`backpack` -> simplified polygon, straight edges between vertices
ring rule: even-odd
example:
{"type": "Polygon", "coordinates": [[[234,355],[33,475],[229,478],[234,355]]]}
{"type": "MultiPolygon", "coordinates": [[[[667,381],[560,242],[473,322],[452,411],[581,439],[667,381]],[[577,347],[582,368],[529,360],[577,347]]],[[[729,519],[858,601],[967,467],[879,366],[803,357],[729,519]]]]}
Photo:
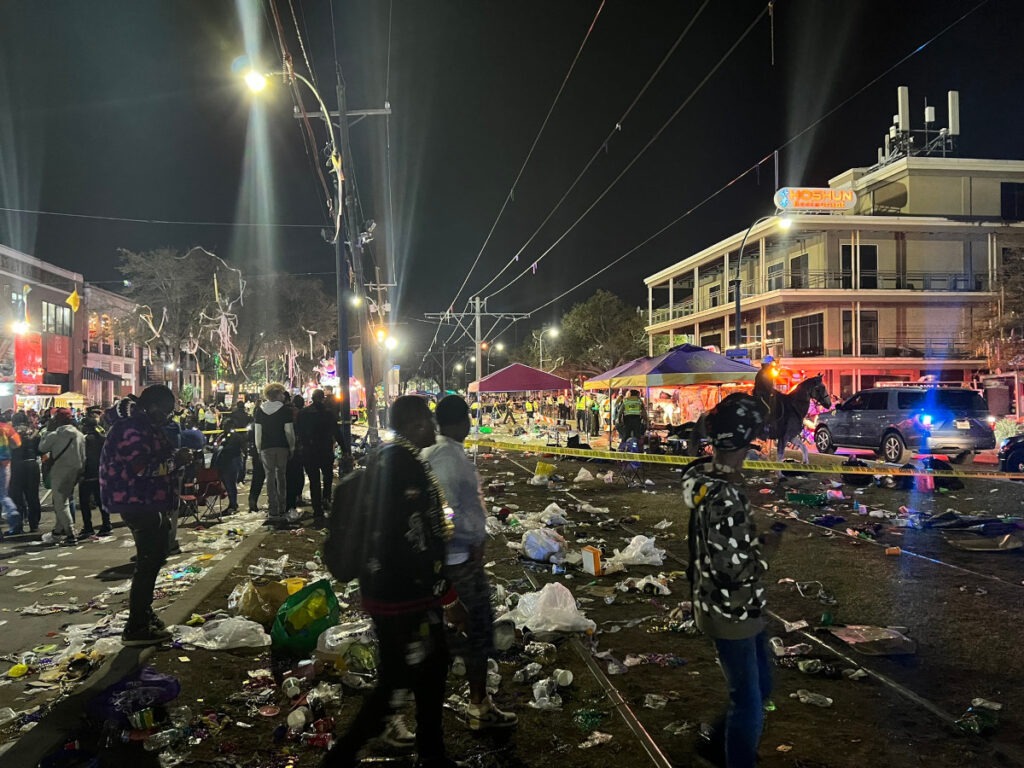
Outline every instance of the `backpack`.
{"type": "Polygon", "coordinates": [[[364,563],[368,513],[369,506],[363,486],[365,482],[366,469],[358,468],[341,478],[333,493],[331,514],[328,523],[328,531],[324,546],[324,563],[333,576],[340,581],[347,582],[357,578],[364,563]]]}

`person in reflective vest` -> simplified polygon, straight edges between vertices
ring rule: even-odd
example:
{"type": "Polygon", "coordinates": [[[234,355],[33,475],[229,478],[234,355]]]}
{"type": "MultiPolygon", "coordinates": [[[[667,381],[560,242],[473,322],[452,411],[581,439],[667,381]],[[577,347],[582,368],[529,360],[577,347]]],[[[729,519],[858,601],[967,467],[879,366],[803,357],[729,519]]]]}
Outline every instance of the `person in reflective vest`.
{"type": "Polygon", "coordinates": [[[597,397],[595,396],[589,398],[590,435],[597,436],[600,434],[600,403],[597,397]]]}
{"type": "Polygon", "coordinates": [[[575,400],[576,422],[577,431],[584,431],[586,412],[585,397],[582,395],[578,395],[575,400]]]}
{"type": "Polygon", "coordinates": [[[637,390],[630,390],[629,394],[622,402],[621,409],[620,436],[622,440],[628,440],[633,437],[639,441],[644,436],[645,408],[637,390]]]}
{"type": "Polygon", "coordinates": [[[531,423],[534,417],[535,405],[534,399],[531,396],[527,396],[524,404],[527,426],[531,423]]]}

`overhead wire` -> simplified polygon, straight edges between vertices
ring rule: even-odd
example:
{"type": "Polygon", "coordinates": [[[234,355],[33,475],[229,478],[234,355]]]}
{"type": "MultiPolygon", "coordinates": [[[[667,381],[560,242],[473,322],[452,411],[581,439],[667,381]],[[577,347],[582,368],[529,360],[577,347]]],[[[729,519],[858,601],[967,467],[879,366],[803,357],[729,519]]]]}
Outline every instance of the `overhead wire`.
{"type": "Polygon", "coordinates": [[[385,116],[385,154],[387,197],[387,241],[388,247],[385,255],[389,277],[394,281],[397,276],[397,271],[395,255],[397,248],[397,233],[394,227],[393,202],[393,187],[392,176],[391,153],[390,110],[390,84],[393,14],[393,0],[389,0],[385,94],[384,105],[387,112],[385,116]]]}
{"type": "Polygon", "coordinates": [[[694,14],[623,113],[616,121],[606,137],[599,143],[594,152],[570,185],[530,236],[513,256],[509,260],[477,293],[482,293],[499,279],[501,275],[515,263],[551,219],[596,161],[607,149],[615,134],[621,132],[623,125],[637,104],[683,41],[695,23],[709,4],[710,0],[706,0],[694,14]]]}
{"type": "Polygon", "coordinates": [[[745,39],[767,12],[766,5],[730,47],[640,150],[619,173],[591,203],[547,249],[524,270],[507,283],[489,295],[490,298],[506,290],[527,274],[534,270],[537,264],[547,256],[604,198],[640,159],[691,101],[745,39]]]}
{"type": "MultiPolygon", "coordinates": [[[[449,312],[453,309],[481,258],[510,202],[514,199],[514,191],[521,178],[575,68],[589,39],[607,0],[602,0],[586,32],[546,114],[540,126],[512,184],[486,237],[455,295],[449,305],[449,312]]],[[[437,340],[440,330],[440,323],[424,356],[424,361],[437,340]]]]}
{"type": "Polygon", "coordinates": [[[128,217],[120,216],[86,214],[82,213],[61,211],[7,207],[0,207],[0,211],[11,213],[18,213],[30,215],[42,215],[137,224],[201,226],[285,228],[297,228],[322,229],[324,224],[281,223],[225,221],[179,220],[128,217]]]}
{"type": "Polygon", "coordinates": [[[819,125],[873,85],[927,47],[989,2],[991,0],[982,0],[923,43],[915,48],[857,90],[803,128],[756,162],[683,213],[597,271],[589,275],[561,294],[531,310],[529,314],[535,313],[558,301],[589,282],[623,260],[714,199],[724,191],[774,157],[775,153],[790,145],[811,130],[819,125]]]}

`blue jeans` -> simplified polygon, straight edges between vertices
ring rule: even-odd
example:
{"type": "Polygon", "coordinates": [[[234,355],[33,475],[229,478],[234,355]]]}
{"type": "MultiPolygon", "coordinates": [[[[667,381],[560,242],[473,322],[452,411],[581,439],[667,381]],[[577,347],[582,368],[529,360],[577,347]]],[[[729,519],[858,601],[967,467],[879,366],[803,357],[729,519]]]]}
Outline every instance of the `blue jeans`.
{"type": "Polygon", "coordinates": [[[21,515],[14,501],[10,498],[8,490],[10,484],[11,474],[11,465],[9,461],[0,463],[0,500],[7,523],[9,533],[21,533],[23,529],[23,524],[21,515]]]}
{"type": "Polygon", "coordinates": [[[725,731],[726,765],[730,768],[749,768],[757,765],[757,748],[762,733],[764,717],[763,706],[770,696],[772,689],[772,676],[767,654],[765,633],[741,640],[714,639],[722,669],[727,682],[730,704],[726,719],[725,731]]]}

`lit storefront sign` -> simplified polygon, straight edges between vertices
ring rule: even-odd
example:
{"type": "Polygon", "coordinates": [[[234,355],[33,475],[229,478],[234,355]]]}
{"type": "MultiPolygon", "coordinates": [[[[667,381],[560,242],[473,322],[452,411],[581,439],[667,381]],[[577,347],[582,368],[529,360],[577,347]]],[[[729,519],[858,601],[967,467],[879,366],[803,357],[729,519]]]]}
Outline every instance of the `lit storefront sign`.
{"type": "Polygon", "coordinates": [[[857,201],[856,193],[852,190],[839,190],[828,188],[816,188],[787,187],[779,189],[775,194],[774,199],[776,207],[783,211],[807,211],[811,212],[840,211],[852,210],[855,206],[857,201]]]}

